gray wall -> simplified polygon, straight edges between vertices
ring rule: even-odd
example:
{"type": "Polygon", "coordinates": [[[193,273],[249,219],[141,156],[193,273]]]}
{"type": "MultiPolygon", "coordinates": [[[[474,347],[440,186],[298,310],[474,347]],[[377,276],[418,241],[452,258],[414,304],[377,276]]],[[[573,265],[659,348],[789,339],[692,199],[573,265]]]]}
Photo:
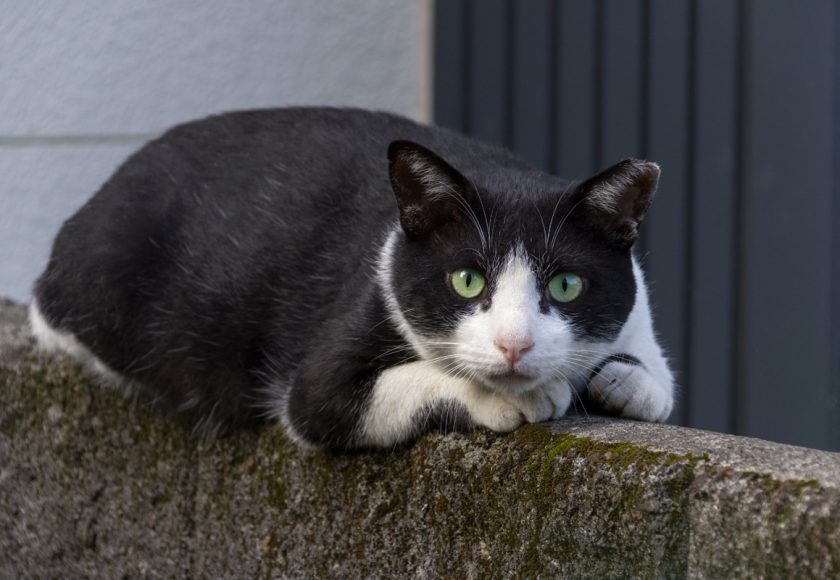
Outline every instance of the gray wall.
{"type": "Polygon", "coordinates": [[[27,301],[32,283],[47,259],[50,243],[62,221],[89,197],[123,159],[146,140],[175,123],[226,110],[296,104],[350,105],[391,110],[422,120],[429,117],[429,74],[430,0],[355,0],[346,3],[327,0],[278,0],[147,2],[124,0],[64,3],[41,1],[16,2],[6,0],[0,15],[0,294],[27,301]]]}

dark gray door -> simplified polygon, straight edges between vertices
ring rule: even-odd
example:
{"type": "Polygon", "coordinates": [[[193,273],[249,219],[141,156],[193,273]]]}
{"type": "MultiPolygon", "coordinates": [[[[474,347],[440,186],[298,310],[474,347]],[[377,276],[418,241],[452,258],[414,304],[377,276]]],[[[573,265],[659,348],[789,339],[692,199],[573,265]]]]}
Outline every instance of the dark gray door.
{"type": "Polygon", "coordinates": [[[829,449],[840,449],[840,200],[838,196],[838,101],[840,9],[830,0],[528,0],[449,0],[435,3],[435,121],[511,148],[542,168],[570,178],[583,177],[626,156],[640,156],[660,162],[663,169],[660,190],[638,248],[651,281],[657,326],[678,373],[682,396],[672,419],[677,423],[829,449]]]}

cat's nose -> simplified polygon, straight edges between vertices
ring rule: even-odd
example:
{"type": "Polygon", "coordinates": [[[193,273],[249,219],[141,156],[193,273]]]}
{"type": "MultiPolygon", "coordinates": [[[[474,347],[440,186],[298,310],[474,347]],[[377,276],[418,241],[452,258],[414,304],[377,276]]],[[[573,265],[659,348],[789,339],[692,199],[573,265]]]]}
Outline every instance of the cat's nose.
{"type": "Polygon", "coordinates": [[[494,341],[495,346],[501,351],[505,358],[512,366],[520,360],[524,354],[533,348],[534,343],[531,339],[525,338],[506,339],[496,338],[494,341]]]}

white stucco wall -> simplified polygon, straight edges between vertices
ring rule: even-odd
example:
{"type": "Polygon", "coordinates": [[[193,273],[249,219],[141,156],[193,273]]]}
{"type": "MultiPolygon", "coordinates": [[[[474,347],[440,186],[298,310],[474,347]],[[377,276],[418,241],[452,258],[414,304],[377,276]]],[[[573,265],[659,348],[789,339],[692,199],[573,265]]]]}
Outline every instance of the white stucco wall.
{"type": "Polygon", "coordinates": [[[233,3],[217,0],[166,2],[159,1],[59,2],[4,2],[0,19],[0,294],[27,301],[32,283],[45,264],[51,241],[63,221],[94,192],[123,158],[149,138],[176,123],[226,110],[299,104],[351,105],[395,111],[423,121],[430,117],[431,0],[239,0],[233,3]]]}

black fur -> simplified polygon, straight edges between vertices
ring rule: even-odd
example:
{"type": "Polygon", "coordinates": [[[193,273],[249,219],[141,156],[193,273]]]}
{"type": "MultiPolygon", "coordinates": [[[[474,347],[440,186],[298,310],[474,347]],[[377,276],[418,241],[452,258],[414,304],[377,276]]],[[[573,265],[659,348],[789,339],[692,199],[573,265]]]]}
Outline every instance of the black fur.
{"type": "Polygon", "coordinates": [[[412,419],[414,430],[407,440],[411,440],[430,431],[439,431],[444,433],[457,432],[464,432],[470,430],[473,426],[472,420],[466,407],[456,401],[440,400],[419,410],[412,419]]]}
{"type": "Polygon", "coordinates": [[[643,368],[645,367],[638,358],[632,355],[626,354],[615,354],[606,358],[593,368],[589,377],[593,378],[600,374],[604,367],[611,362],[618,362],[633,366],[639,366],[643,368]]]}
{"type": "MultiPolygon", "coordinates": [[[[338,447],[351,445],[376,377],[384,368],[417,358],[389,320],[375,277],[375,262],[386,235],[401,219],[406,231],[395,251],[394,274],[396,294],[418,328],[452,327],[465,306],[444,281],[450,270],[475,264],[490,272],[520,239],[539,266],[541,282],[562,271],[574,271],[587,277],[586,294],[572,304],[558,305],[545,298],[543,309],[560,308],[573,319],[581,336],[614,337],[632,307],[635,290],[627,241],[636,238],[623,221],[606,223],[585,201],[585,189],[538,171],[506,151],[442,129],[423,126],[390,114],[323,108],[291,108],[226,114],[176,127],[131,156],[89,202],[65,223],[55,242],[48,268],[36,283],[35,296],[49,323],[73,334],[111,368],[128,377],[172,409],[202,423],[234,428],[259,422],[280,398],[288,397],[289,420],[297,433],[310,441],[338,447]],[[473,212],[495,223],[492,239],[483,247],[474,226],[453,207],[418,208],[412,201],[417,185],[405,168],[406,155],[424,154],[467,199],[473,212]],[[545,246],[544,229],[553,214],[554,228],[563,219],[555,243],[545,246]]],[[[463,416],[431,413],[430,417],[463,424],[463,416]]],[[[622,204],[635,210],[648,202],[643,196],[622,204]]]]}

